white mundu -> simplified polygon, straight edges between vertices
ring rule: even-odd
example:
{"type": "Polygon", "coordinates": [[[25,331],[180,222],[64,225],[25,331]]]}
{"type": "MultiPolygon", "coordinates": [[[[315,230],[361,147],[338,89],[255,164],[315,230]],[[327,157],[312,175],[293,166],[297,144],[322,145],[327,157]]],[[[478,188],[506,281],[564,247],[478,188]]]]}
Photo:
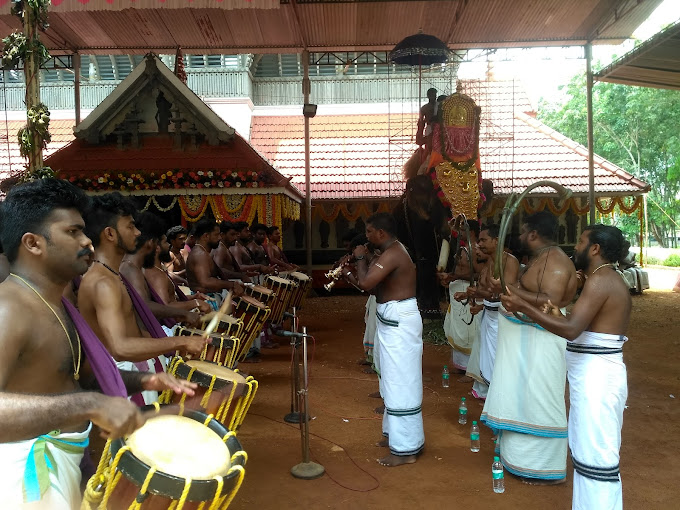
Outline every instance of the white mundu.
{"type": "Polygon", "coordinates": [[[408,456],[420,453],[424,446],[424,434],[422,412],[423,387],[422,382],[422,321],[415,297],[400,301],[391,301],[377,304],[377,319],[376,342],[379,346],[381,385],[380,389],[385,405],[385,411],[383,417],[383,434],[387,437],[391,454],[399,456],[408,456]]]}
{"type": "Polygon", "coordinates": [[[549,480],[560,480],[566,477],[567,433],[566,407],[564,398],[566,382],[566,340],[547,331],[538,325],[524,323],[501,307],[498,322],[498,344],[493,374],[481,420],[493,429],[499,431],[500,458],[506,469],[517,476],[549,480]]]}
{"type": "Polygon", "coordinates": [[[140,460],[161,472],[186,479],[205,480],[227,475],[230,465],[230,453],[226,445],[216,433],[201,423],[186,417],[169,415],[150,418],[142,427],[131,434],[126,442],[133,454],[140,460]]]}
{"type": "Polygon", "coordinates": [[[463,370],[467,369],[473,346],[479,334],[479,327],[480,319],[479,314],[471,315],[469,305],[459,302],[454,299],[454,295],[459,292],[465,292],[469,286],[469,282],[461,279],[450,282],[449,286],[450,304],[444,322],[444,331],[448,341],[452,348],[452,364],[456,369],[463,370]]]}
{"type": "Polygon", "coordinates": [[[569,442],[574,468],[573,509],[622,510],[622,487],[619,469],[619,453],[624,410],[627,397],[627,376],[621,348],[628,337],[585,331],[572,342],[568,342],[566,356],[570,403],[569,420],[569,442]]]}
{"type": "Polygon", "coordinates": [[[74,433],[57,433],[57,431],[28,440],[0,444],[0,494],[2,494],[2,508],[17,510],[71,510],[80,508],[81,495],[80,486],[81,478],[80,463],[85,449],[89,443],[89,434],[92,427],[90,423],[86,431],[74,433]]]}

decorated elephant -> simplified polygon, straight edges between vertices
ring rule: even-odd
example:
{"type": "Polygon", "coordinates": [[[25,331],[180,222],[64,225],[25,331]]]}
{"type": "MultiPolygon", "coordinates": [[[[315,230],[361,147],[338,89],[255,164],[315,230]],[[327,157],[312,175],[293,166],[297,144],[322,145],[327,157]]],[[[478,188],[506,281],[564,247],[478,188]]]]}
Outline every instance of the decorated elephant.
{"type": "Polygon", "coordinates": [[[437,283],[436,272],[449,266],[449,243],[453,230],[455,236],[458,230],[463,229],[466,221],[477,221],[480,211],[489,203],[487,199],[494,193],[491,181],[481,179],[479,152],[479,131],[481,110],[470,97],[462,93],[460,83],[457,92],[445,98],[441,102],[433,128],[431,153],[425,154],[421,147],[404,166],[404,173],[407,178],[406,189],[399,205],[393,213],[401,226],[400,239],[410,248],[417,266],[417,295],[420,309],[425,312],[439,310],[439,287],[437,283]]]}

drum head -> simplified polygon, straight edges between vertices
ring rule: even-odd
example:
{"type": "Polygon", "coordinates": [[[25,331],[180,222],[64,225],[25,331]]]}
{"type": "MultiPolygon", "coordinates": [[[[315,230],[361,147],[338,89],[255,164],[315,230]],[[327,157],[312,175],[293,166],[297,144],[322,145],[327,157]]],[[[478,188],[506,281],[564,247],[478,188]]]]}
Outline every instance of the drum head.
{"type": "Polygon", "coordinates": [[[251,291],[254,292],[258,292],[262,294],[269,295],[273,294],[274,292],[270,289],[266,287],[258,285],[255,285],[251,287],[251,291]]]}
{"type": "Polygon", "coordinates": [[[267,281],[271,281],[281,285],[288,286],[290,286],[293,282],[287,279],[276,276],[269,275],[266,279],[267,281]]]}
{"type": "Polygon", "coordinates": [[[306,275],[306,274],[299,272],[292,272],[288,275],[302,281],[307,281],[309,280],[309,276],[306,275]]]}
{"type": "Polygon", "coordinates": [[[199,422],[183,416],[157,416],[149,419],[142,427],[131,434],[126,442],[132,452],[138,459],[161,472],[182,478],[196,480],[207,480],[217,476],[225,476],[229,470],[231,453],[219,435],[199,422]]]}
{"type": "Polygon", "coordinates": [[[213,376],[226,381],[232,381],[238,384],[246,384],[246,381],[244,377],[238,373],[225,367],[210,362],[198,360],[189,360],[185,361],[186,365],[212,377],[213,376]]]}
{"type": "MultiPolygon", "coordinates": [[[[267,308],[265,304],[258,300],[252,297],[244,294],[237,299],[239,299],[251,305],[261,309],[265,309],[267,308]]],[[[239,307],[238,303],[237,305],[237,309],[239,307]]]]}

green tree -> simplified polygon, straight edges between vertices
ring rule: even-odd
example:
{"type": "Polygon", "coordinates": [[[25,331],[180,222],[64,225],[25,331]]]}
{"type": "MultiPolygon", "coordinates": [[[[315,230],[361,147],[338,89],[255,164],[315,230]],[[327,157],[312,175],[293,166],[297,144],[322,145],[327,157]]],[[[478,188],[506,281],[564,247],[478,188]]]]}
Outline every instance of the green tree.
{"type": "MultiPolygon", "coordinates": [[[[676,227],[680,212],[680,91],[665,90],[597,82],[593,88],[594,152],[651,185],[649,196],[649,223],[650,232],[661,246],[667,247],[667,238],[676,238],[676,227]]],[[[586,74],[575,75],[566,87],[567,100],[560,104],[540,100],[538,118],[553,128],[583,145],[587,145],[586,74]]],[[[638,230],[637,219],[618,214],[615,221],[631,238],[638,230]]]]}

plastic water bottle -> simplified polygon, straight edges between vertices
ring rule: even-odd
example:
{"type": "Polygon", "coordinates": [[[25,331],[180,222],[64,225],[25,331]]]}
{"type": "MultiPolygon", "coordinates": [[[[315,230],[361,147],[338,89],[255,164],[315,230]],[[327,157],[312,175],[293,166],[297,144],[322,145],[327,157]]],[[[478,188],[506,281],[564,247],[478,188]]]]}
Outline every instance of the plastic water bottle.
{"type": "Polygon", "coordinates": [[[495,493],[504,493],[504,481],[503,466],[498,456],[495,456],[492,466],[493,485],[493,489],[495,493]]]}
{"type": "Polygon", "coordinates": [[[470,450],[473,452],[480,452],[480,430],[477,421],[473,421],[472,424],[470,437],[471,441],[471,445],[470,450]]]}
{"type": "Polygon", "coordinates": [[[461,402],[459,406],[459,418],[458,420],[459,424],[466,424],[467,422],[467,411],[466,398],[462,396],[461,402]]]}
{"type": "Polygon", "coordinates": [[[449,386],[449,382],[450,376],[449,371],[447,365],[444,365],[442,373],[442,387],[444,388],[448,388],[449,386]]]}

